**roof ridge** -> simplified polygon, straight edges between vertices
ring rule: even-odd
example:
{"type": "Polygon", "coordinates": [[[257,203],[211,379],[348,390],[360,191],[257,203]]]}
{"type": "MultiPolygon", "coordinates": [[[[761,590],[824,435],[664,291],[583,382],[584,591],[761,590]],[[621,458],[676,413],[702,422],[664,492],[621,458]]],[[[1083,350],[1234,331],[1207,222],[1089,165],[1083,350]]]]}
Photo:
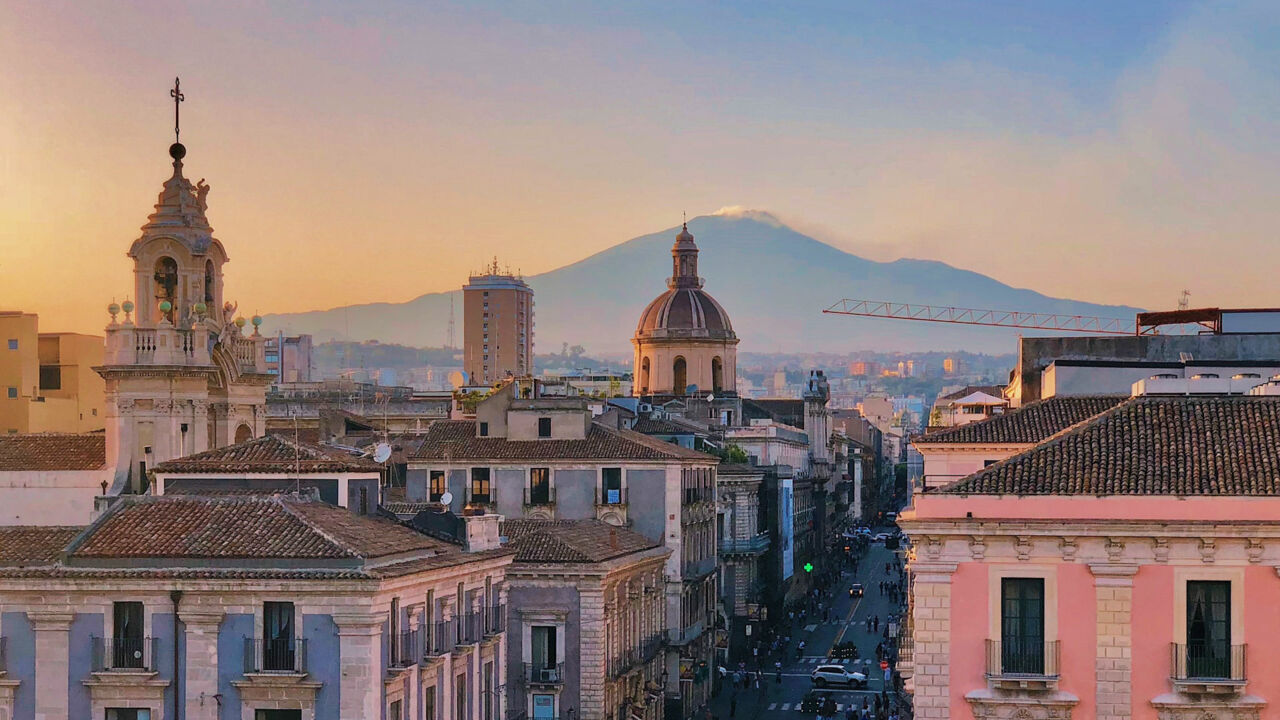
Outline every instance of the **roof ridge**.
{"type": "Polygon", "coordinates": [[[266,499],[276,503],[290,516],[296,519],[317,534],[351,557],[362,559],[368,559],[348,543],[336,537],[300,513],[294,511],[292,503],[302,501],[280,495],[273,495],[266,499]]]}

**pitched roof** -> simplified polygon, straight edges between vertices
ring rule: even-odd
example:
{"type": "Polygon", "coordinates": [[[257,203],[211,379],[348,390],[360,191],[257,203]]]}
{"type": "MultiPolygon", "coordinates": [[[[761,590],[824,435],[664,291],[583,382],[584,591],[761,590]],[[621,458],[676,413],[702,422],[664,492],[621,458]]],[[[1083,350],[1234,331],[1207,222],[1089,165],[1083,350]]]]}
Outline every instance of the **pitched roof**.
{"type": "Polygon", "coordinates": [[[308,443],[295,443],[292,438],[269,434],[233,445],[214,449],[159,464],[154,468],[157,473],[216,473],[239,472],[270,473],[379,472],[382,468],[378,464],[341,449],[308,443]]]}
{"type": "Polygon", "coordinates": [[[938,397],[936,402],[942,404],[946,404],[946,401],[952,401],[961,399],[976,393],[983,393],[998,398],[1003,397],[1004,386],[995,385],[968,385],[957,391],[938,397]]]}
{"type": "Polygon", "coordinates": [[[718,467],[717,476],[745,476],[760,475],[764,473],[764,469],[749,464],[741,463],[728,463],[722,462],[718,467]]]}
{"type": "Polygon", "coordinates": [[[72,434],[68,433],[0,434],[0,471],[78,471],[97,470],[103,468],[106,462],[105,437],[103,433],[72,434]]]}
{"type": "Polygon", "coordinates": [[[447,546],[388,520],[356,515],[346,509],[319,502],[278,495],[269,497],[251,496],[214,497],[182,496],[140,497],[123,501],[93,526],[68,554],[73,558],[369,559],[405,552],[443,549],[447,546]]]}
{"type": "Polygon", "coordinates": [[[1059,396],[1028,403],[1018,408],[980,421],[932,432],[914,439],[916,444],[952,443],[959,444],[1034,444],[1116,406],[1128,398],[1122,396],[1059,396]]]}
{"type": "Polygon", "coordinates": [[[77,534],[82,531],[83,527],[39,526],[0,526],[0,567],[24,567],[49,565],[56,561],[59,555],[77,534]]]}
{"type": "Polygon", "coordinates": [[[960,494],[1280,496],[1280,396],[1136,397],[1028,450],[945,487],[940,492],[960,494]]]}
{"type": "MultiPolygon", "coordinates": [[[[687,424],[678,422],[673,419],[653,418],[646,415],[637,418],[631,429],[636,432],[649,435],[690,435],[699,433],[699,429],[687,424]]],[[[702,433],[706,433],[705,429],[702,433]]]]}
{"type": "Polygon", "coordinates": [[[502,522],[501,532],[508,538],[509,546],[516,550],[516,562],[549,563],[595,563],[657,547],[661,544],[636,532],[610,525],[595,519],[573,520],[537,520],[517,519],[502,522]]]}
{"type": "Polygon", "coordinates": [[[629,430],[615,429],[593,422],[590,426],[585,439],[546,439],[521,441],[498,437],[477,437],[475,422],[467,420],[441,420],[430,424],[421,446],[411,458],[419,460],[591,460],[715,460],[711,456],[629,430]]]}

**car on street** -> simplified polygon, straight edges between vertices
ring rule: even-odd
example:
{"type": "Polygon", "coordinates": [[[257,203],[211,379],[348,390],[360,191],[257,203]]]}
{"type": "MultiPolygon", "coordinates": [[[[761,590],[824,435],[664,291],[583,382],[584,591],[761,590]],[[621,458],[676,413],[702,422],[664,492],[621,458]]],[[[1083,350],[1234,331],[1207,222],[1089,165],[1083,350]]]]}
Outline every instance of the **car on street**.
{"type": "Polygon", "coordinates": [[[875,542],[883,542],[892,536],[889,534],[891,533],[881,532],[873,535],[871,539],[875,542]]]}
{"type": "Polygon", "coordinates": [[[804,697],[800,703],[798,709],[803,713],[817,714],[823,711],[823,706],[829,702],[835,702],[831,693],[810,690],[804,697]]]}
{"type": "Polygon", "coordinates": [[[854,583],[850,588],[849,593],[850,597],[862,597],[865,591],[863,585],[860,583],[854,583]]]}
{"type": "Polygon", "coordinates": [[[811,673],[811,679],[816,687],[826,687],[830,685],[845,685],[851,688],[865,688],[867,681],[866,675],[856,671],[851,671],[840,665],[820,665],[811,673]]]}

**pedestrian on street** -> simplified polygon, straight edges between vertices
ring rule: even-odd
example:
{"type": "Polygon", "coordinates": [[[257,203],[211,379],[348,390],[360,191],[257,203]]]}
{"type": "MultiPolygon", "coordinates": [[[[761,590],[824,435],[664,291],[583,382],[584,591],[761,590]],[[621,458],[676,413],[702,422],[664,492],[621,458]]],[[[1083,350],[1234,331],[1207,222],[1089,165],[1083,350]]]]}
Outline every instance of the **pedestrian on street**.
{"type": "Polygon", "coordinates": [[[782,684],[782,664],[780,660],[775,663],[776,673],[776,684],[782,684]]]}

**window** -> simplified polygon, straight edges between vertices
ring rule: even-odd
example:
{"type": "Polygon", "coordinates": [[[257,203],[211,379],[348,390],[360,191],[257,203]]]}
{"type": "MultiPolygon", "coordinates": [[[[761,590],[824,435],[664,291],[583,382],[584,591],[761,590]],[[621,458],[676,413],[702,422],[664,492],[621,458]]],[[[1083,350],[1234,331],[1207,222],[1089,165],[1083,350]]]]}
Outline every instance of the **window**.
{"type": "Polygon", "coordinates": [[[12,339],[12,338],[7,341],[8,350],[13,351],[18,350],[18,339],[12,339]]]}
{"type": "Polygon", "coordinates": [[[622,501],[622,468],[602,468],[601,500],[602,504],[620,504],[622,501]]]}
{"type": "Polygon", "coordinates": [[[404,720],[402,712],[402,701],[397,700],[390,703],[387,715],[387,720],[404,720]]]}
{"type": "Polygon", "coordinates": [[[1187,581],[1186,662],[1187,677],[1206,678],[1231,678],[1231,597],[1229,581],[1187,581]]]}
{"type": "Polygon", "coordinates": [[[9,386],[7,390],[7,395],[9,399],[16,399],[18,396],[18,387],[9,386]]]}
{"type": "Polygon", "coordinates": [[[989,459],[984,461],[984,468],[989,467],[999,462],[999,460],[989,459]]]}
{"type": "Polygon", "coordinates": [[[294,604],[289,602],[265,602],[263,606],[263,648],[262,669],[270,671],[291,671],[295,669],[294,604]]]}
{"type": "MultiPolygon", "coordinates": [[[[487,437],[489,434],[489,424],[486,422],[479,422],[479,437],[487,437]]],[[[485,369],[487,372],[487,365],[485,369]]]]}
{"type": "Polygon", "coordinates": [[[434,720],[436,713],[436,690],[435,685],[425,688],[423,699],[423,716],[424,720],[434,720]]]}
{"type": "Polygon", "coordinates": [[[440,470],[432,470],[429,474],[429,501],[434,502],[438,502],[447,490],[447,484],[445,471],[440,470]]]}
{"type": "Polygon", "coordinates": [[[550,417],[538,418],[538,437],[543,438],[550,438],[552,435],[552,421],[550,417]]]}
{"type": "MultiPolygon", "coordinates": [[[[435,599],[434,590],[429,590],[426,595],[423,623],[424,645],[427,649],[428,654],[433,653],[433,639],[435,632],[434,621],[435,623],[435,599]]],[[[429,718],[430,714],[425,717],[429,718]]]]}
{"type": "Polygon", "coordinates": [[[297,709],[259,709],[255,711],[254,720],[302,720],[302,711],[297,709]]]}
{"type": "Polygon", "coordinates": [[[368,498],[368,489],[362,486],[359,490],[359,515],[366,515],[369,513],[368,498]]]}
{"type": "Polygon", "coordinates": [[[150,709],[139,708],[106,708],[105,715],[106,720],[151,720],[150,709]]]}
{"type": "Polygon", "coordinates": [[[139,602],[114,602],[113,607],[113,633],[109,660],[111,668],[145,668],[145,641],[143,635],[144,626],[143,619],[143,604],[139,602]]]}
{"type": "Polygon", "coordinates": [[[494,669],[492,660],[484,664],[483,675],[483,684],[482,710],[483,720],[493,720],[494,669]]]}
{"type": "MultiPolygon", "coordinates": [[[[401,626],[400,617],[400,599],[397,597],[391,600],[389,623],[390,656],[392,664],[396,664],[400,659],[400,630],[401,626]]],[[[399,715],[393,716],[398,720],[399,715]]]]}
{"type": "Polygon", "coordinates": [[[550,486],[550,468],[530,468],[529,504],[536,505],[542,505],[549,504],[551,499],[550,486]]]}
{"type": "Polygon", "coordinates": [[[534,680],[542,680],[547,670],[554,672],[558,664],[557,641],[557,628],[553,626],[531,626],[531,656],[534,672],[534,680]]]}
{"type": "Polygon", "coordinates": [[[672,393],[678,395],[683,395],[688,391],[687,378],[687,366],[685,358],[681,356],[677,356],[673,362],[673,382],[672,393]]]}
{"type": "Polygon", "coordinates": [[[1044,619],[1044,578],[1001,578],[1001,670],[1003,674],[1043,674],[1045,654],[1044,619]]]}
{"type": "Polygon", "coordinates": [[[461,674],[456,676],[455,683],[455,694],[456,702],[455,713],[455,718],[463,719],[467,717],[466,712],[466,674],[461,674]]]}
{"type": "Polygon", "coordinates": [[[471,502],[482,503],[487,503],[491,502],[490,488],[490,468],[471,468],[471,502]]]}

